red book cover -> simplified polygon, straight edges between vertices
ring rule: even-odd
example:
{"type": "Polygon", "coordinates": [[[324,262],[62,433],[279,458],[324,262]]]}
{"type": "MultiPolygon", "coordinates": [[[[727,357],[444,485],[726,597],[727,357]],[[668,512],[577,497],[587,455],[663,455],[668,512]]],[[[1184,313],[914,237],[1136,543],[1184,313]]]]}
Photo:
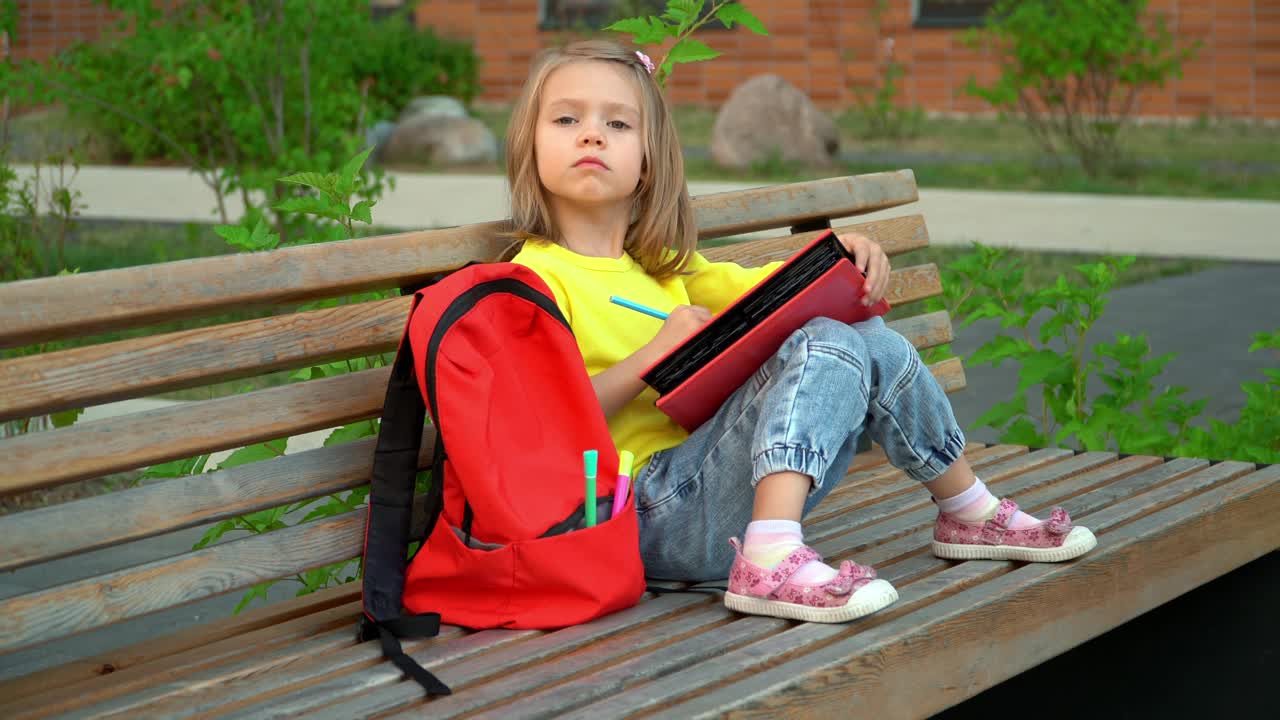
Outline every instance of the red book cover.
{"type": "Polygon", "coordinates": [[[660,391],[657,407],[690,433],[713,416],[723,403],[766,361],[775,353],[793,332],[815,317],[827,317],[849,324],[887,313],[891,306],[883,299],[869,307],[861,305],[865,277],[845,252],[832,232],[828,232],[815,240],[738,299],[709,323],[643,372],[644,381],[660,391]],[[709,339],[700,336],[710,333],[732,332],[735,323],[743,333],[726,348],[703,362],[689,358],[691,345],[700,341],[705,345],[709,339]],[[665,377],[669,383],[674,360],[681,367],[683,378],[664,393],[658,377],[666,369],[665,377]],[[754,317],[743,309],[767,307],[770,300],[781,305],[763,317],[754,317]],[[811,282],[804,278],[820,272],[811,282]],[[830,245],[838,249],[838,255],[833,255],[830,245]],[[805,285],[795,290],[797,282],[805,285]],[[804,268],[791,266],[803,263],[804,268]]]}

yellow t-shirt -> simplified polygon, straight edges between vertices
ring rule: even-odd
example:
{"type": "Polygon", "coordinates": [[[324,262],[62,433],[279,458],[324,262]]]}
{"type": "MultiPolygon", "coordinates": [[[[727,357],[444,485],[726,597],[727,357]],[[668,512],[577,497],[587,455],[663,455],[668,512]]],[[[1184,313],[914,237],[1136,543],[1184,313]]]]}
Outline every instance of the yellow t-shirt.
{"type": "MultiPolygon", "coordinates": [[[[678,305],[700,305],[717,314],[783,263],[781,261],[750,269],[731,262],[710,262],[695,252],[684,270],[690,274],[673,277],[661,283],[652,277],[626,252],[619,258],[583,256],[552,242],[528,240],[512,261],[530,267],[547,283],[575,335],[590,377],[604,371],[648,344],[661,327],[663,321],[611,303],[608,297],[615,295],[668,313],[678,305]]],[[[628,450],[635,454],[635,474],[639,471],[654,453],[679,445],[689,434],[656,407],[657,391],[647,387],[607,421],[617,451],[628,450]]]]}

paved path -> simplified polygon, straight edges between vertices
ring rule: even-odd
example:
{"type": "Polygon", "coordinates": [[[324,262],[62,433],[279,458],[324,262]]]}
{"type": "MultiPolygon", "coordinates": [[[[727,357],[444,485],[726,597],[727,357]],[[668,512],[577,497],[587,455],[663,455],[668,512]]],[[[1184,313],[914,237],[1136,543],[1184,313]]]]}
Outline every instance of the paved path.
{"type": "MultiPolygon", "coordinates": [[[[1280,202],[1241,200],[1210,200],[1129,196],[948,190],[923,188],[920,202],[886,212],[880,216],[922,213],[927,217],[934,244],[966,244],[974,239],[995,246],[1045,250],[1103,252],[1143,255],[1201,257],[1238,260],[1280,261],[1280,202]]],[[[75,181],[86,205],[83,216],[91,218],[213,222],[214,195],[196,175],[180,169],[84,166],[75,181]]],[[[507,197],[504,180],[501,176],[392,173],[398,186],[380,201],[373,214],[379,225],[404,228],[443,227],[490,220],[506,215],[507,197]]],[[[689,189],[696,195],[753,187],[762,183],[693,182],[689,189]]],[[[243,211],[238,197],[227,198],[228,211],[234,219],[243,211]]]]}

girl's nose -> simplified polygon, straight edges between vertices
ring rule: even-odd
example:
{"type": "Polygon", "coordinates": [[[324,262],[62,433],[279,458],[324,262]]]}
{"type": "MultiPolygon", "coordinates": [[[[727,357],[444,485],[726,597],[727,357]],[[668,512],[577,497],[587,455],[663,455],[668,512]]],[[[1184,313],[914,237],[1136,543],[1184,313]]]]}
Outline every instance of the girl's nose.
{"type": "Polygon", "coordinates": [[[589,146],[594,145],[602,148],[604,144],[604,138],[602,134],[594,130],[586,130],[581,135],[579,139],[579,143],[584,146],[589,146]]]}

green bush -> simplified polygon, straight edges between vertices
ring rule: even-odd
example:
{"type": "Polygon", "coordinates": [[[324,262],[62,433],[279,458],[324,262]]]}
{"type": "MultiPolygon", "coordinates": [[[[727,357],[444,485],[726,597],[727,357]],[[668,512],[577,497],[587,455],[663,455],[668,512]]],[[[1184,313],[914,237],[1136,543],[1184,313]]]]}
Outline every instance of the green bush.
{"type": "Polygon", "coordinates": [[[478,58],[469,43],[440,38],[430,28],[420,31],[411,24],[411,14],[403,12],[384,20],[365,24],[353,63],[354,78],[367,86],[370,112],[373,118],[393,118],[411,98],[423,95],[450,95],[468,103],[478,94],[478,58]]]}
{"type": "Polygon", "coordinates": [[[1091,176],[1124,168],[1120,134],[1129,119],[1139,92],[1162,85],[1172,76],[1181,76],[1181,66],[1195,54],[1196,46],[1181,46],[1165,26],[1164,16],[1157,15],[1145,22],[1147,0],[1001,0],[989,12],[984,29],[969,34],[968,43],[995,50],[1002,75],[991,85],[981,86],[971,76],[966,90],[1002,112],[1020,116],[1045,151],[1056,158],[1070,151],[1091,176]]]}
{"type": "MultiPolygon", "coordinates": [[[[135,159],[161,158],[191,167],[215,193],[219,218],[227,223],[225,196],[237,192],[248,209],[245,225],[252,228],[265,215],[283,240],[306,235],[307,217],[277,212],[275,206],[301,191],[275,180],[288,172],[331,169],[363,148],[365,126],[407,98],[394,98],[395,93],[457,92],[467,99],[475,93],[475,58],[465,46],[438,40],[429,33],[417,34],[401,22],[374,22],[366,0],[192,0],[164,8],[148,0],[105,0],[122,17],[119,30],[98,43],[77,45],[44,64],[3,65],[0,89],[26,103],[62,102],[75,117],[90,118],[135,159]]],[[[372,201],[385,189],[381,172],[367,180],[362,174],[357,191],[372,201]]]]}
{"type": "MultiPolygon", "coordinates": [[[[1010,260],[1007,251],[975,244],[976,252],[949,264],[943,271],[944,299],[931,298],[929,310],[949,310],[959,330],[982,318],[999,319],[1002,327],[1019,329],[1018,334],[998,335],[967,358],[968,364],[1016,364],[1019,384],[1013,397],[997,403],[975,422],[1001,431],[1001,442],[1040,447],[1066,444],[1085,450],[1110,450],[1166,456],[1189,456],[1271,463],[1280,462],[1280,366],[1264,371],[1266,382],[1242,382],[1247,401],[1234,424],[1211,419],[1207,426],[1193,424],[1206,404],[1205,399],[1189,402],[1182,398],[1188,388],[1179,386],[1157,388],[1156,379],[1175,354],[1150,357],[1151,348],[1145,336],[1117,335],[1114,341],[1086,346],[1085,336],[1102,315],[1120,272],[1134,261],[1133,257],[1107,258],[1102,262],[1075,266],[1077,277],[1059,276],[1054,286],[1033,290],[1024,283],[1025,263],[1010,260]],[[1050,312],[1036,334],[1029,329],[1032,320],[1045,310],[1050,312]],[[1101,381],[1108,391],[1092,396],[1088,391],[1091,382],[1101,381]]],[[[1280,350],[1280,329],[1256,334],[1250,350],[1280,350]]],[[[931,361],[942,355],[944,351],[930,354],[931,361]]]]}

